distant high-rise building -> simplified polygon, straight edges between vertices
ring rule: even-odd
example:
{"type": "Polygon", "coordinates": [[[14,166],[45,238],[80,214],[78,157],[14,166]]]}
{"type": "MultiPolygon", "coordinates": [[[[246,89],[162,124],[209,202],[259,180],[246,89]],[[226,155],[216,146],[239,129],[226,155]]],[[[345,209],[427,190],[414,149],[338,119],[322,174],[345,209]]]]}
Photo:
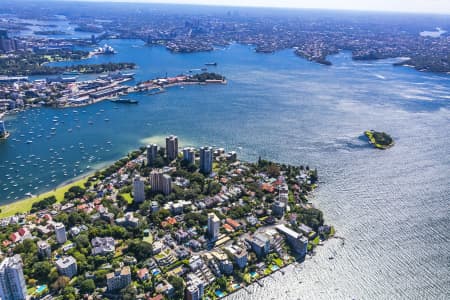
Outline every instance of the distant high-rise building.
{"type": "Polygon", "coordinates": [[[58,270],[59,274],[71,278],[77,274],[77,264],[75,258],[71,256],[66,256],[59,259],[55,262],[57,270],[58,270]]]}
{"type": "Polygon", "coordinates": [[[158,147],[156,144],[152,144],[147,146],[147,163],[148,165],[152,165],[155,161],[157,157],[158,151],[158,147]]]}
{"type": "Polygon", "coordinates": [[[219,235],[220,223],[220,219],[213,213],[209,213],[208,216],[208,234],[211,240],[217,240],[217,239],[219,235]]]}
{"type": "Polygon", "coordinates": [[[0,299],[5,300],[25,300],[27,297],[27,292],[25,280],[22,267],[22,261],[20,255],[17,254],[13,256],[5,258],[0,265],[0,299]]]}
{"type": "Polygon", "coordinates": [[[177,157],[178,153],[178,140],[177,136],[169,135],[171,136],[166,137],[166,155],[169,160],[173,160],[177,157]]]}
{"type": "Polygon", "coordinates": [[[195,162],[195,152],[194,148],[190,147],[187,147],[183,149],[183,160],[187,161],[190,164],[194,164],[195,162]]]}
{"type": "Polygon", "coordinates": [[[38,249],[38,253],[42,256],[40,257],[49,258],[51,255],[51,246],[45,241],[40,240],[40,241],[37,242],[38,249]]]}
{"type": "Polygon", "coordinates": [[[16,39],[9,38],[6,30],[0,30],[0,52],[8,52],[16,50],[19,48],[19,41],[16,39]]]}
{"type": "Polygon", "coordinates": [[[213,158],[213,149],[210,147],[201,147],[200,150],[200,171],[205,174],[209,174],[212,172],[213,158]]]}
{"type": "Polygon", "coordinates": [[[64,243],[67,241],[67,237],[65,228],[64,224],[60,223],[55,223],[54,225],[56,237],[56,239],[59,244],[63,244],[64,243]]]}
{"type": "Polygon", "coordinates": [[[139,175],[136,175],[133,182],[133,197],[135,202],[137,203],[141,203],[145,201],[145,194],[144,183],[139,175]]]}
{"type": "Polygon", "coordinates": [[[171,193],[171,187],[172,181],[171,177],[167,174],[163,174],[162,179],[162,190],[163,194],[168,195],[171,193]]]}
{"type": "Polygon", "coordinates": [[[149,176],[151,188],[154,192],[161,192],[166,195],[170,194],[171,192],[171,187],[172,181],[171,177],[167,174],[164,174],[162,170],[158,169],[154,169],[150,174],[150,178],[149,176]]]}

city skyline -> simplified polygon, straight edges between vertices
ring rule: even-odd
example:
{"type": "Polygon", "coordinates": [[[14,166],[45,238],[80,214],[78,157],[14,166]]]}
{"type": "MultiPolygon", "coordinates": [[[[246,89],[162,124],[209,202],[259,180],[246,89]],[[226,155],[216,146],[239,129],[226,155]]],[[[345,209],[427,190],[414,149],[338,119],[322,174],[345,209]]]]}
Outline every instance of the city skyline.
{"type": "Polygon", "coordinates": [[[103,2],[119,2],[142,3],[175,4],[197,5],[218,6],[243,7],[290,8],[303,9],[316,9],[339,10],[345,10],[383,12],[425,13],[442,14],[450,14],[450,2],[442,0],[431,0],[426,2],[419,0],[406,1],[402,0],[390,0],[370,1],[346,0],[342,1],[324,0],[313,1],[305,0],[281,0],[277,1],[269,0],[215,0],[211,1],[205,0],[76,0],[74,1],[103,2]]]}

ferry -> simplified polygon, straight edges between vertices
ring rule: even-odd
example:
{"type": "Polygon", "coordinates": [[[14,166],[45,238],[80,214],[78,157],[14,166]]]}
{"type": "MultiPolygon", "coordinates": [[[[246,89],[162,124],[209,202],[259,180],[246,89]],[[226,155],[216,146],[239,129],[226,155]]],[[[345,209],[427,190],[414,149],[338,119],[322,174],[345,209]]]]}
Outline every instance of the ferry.
{"type": "Polygon", "coordinates": [[[136,100],[126,99],[116,99],[114,100],[110,100],[110,101],[115,103],[130,104],[136,104],[140,103],[136,100]]]}

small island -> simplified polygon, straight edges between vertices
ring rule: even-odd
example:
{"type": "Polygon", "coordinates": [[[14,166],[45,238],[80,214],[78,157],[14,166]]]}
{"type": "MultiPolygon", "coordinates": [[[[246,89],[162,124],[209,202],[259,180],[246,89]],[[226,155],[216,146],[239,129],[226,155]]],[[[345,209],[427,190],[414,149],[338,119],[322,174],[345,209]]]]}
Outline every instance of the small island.
{"type": "Polygon", "coordinates": [[[372,130],[367,130],[363,133],[369,138],[369,143],[373,145],[376,148],[384,150],[389,148],[393,146],[394,145],[394,141],[391,136],[384,132],[380,132],[372,130]]]}

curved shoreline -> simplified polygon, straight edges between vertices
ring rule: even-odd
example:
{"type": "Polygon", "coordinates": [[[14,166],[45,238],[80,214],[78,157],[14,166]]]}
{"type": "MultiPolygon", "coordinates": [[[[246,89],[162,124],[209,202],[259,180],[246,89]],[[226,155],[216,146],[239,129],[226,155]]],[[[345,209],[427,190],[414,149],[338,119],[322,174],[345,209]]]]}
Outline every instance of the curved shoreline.
{"type": "Polygon", "coordinates": [[[1,205],[0,208],[0,218],[10,217],[15,215],[29,212],[32,206],[32,204],[47,197],[54,195],[57,199],[57,203],[62,201],[64,197],[64,193],[74,186],[79,185],[83,185],[93,173],[89,173],[80,177],[72,179],[61,184],[57,187],[53,189],[34,196],[28,198],[24,198],[16,201],[1,205]]]}

